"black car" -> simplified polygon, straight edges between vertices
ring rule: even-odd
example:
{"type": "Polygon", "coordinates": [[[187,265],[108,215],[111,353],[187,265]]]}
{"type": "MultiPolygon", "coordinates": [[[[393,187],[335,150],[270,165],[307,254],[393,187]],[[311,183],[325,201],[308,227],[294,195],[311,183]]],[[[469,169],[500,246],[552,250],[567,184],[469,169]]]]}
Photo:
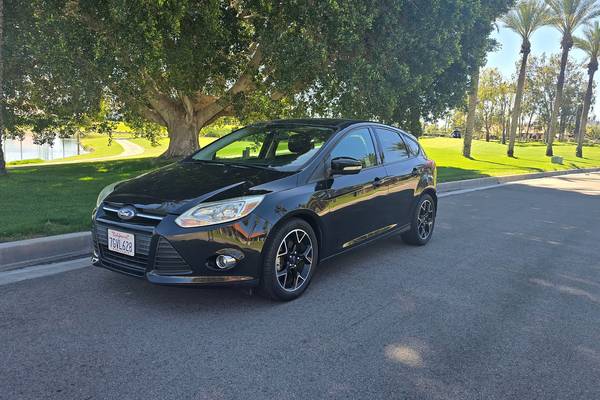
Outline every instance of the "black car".
{"type": "Polygon", "coordinates": [[[459,138],[460,140],[461,136],[461,132],[457,129],[453,131],[451,135],[452,138],[459,138]]]}
{"type": "Polygon", "coordinates": [[[290,300],[300,295],[308,286],[319,262],[381,237],[399,233],[407,243],[418,245],[426,244],[432,236],[437,204],[435,163],[427,158],[415,137],[398,129],[373,122],[326,119],[308,120],[281,120],[251,125],[224,136],[183,160],[130,180],[110,185],[101,192],[93,216],[94,264],[114,271],[145,278],[153,283],[176,285],[242,285],[259,286],[261,292],[275,299],[290,300]]]}

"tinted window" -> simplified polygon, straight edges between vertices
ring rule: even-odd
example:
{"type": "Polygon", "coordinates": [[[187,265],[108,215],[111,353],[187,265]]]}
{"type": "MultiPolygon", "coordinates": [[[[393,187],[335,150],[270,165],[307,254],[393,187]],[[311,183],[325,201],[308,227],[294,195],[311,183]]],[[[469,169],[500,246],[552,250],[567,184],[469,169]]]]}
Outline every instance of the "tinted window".
{"type": "Polygon", "coordinates": [[[287,171],[293,171],[302,168],[318,151],[323,144],[333,134],[333,129],[320,127],[296,125],[282,126],[257,125],[244,128],[228,135],[210,144],[192,156],[193,160],[209,162],[231,163],[264,167],[287,171]]]}
{"type": "Polygon", "coordinates": [[[345,136],[336,146],[333,150],[331,154],[332,159],[340,157],[350,157],[361,161],[364,168],[372,166],[376,164],[376,154],[372,140],[368,128],[361,128],[352,131],[345,136]]]}
{"type": "Polygon", "coordinates": [[[409,158],[409,154],[405,144],[400,135],[396,132],[385,129],[376,128],[376,132],[382,147],[384,158],[384,162],[389,163],[409,158]]]}
{"type": "Polygon", "coordinates": [[[418,143],[411,137],[407,135],[403,135],[405,144],[408,146],[410,153],[414,156],[418,155],[420,150],[420,147],[418,143]]]}

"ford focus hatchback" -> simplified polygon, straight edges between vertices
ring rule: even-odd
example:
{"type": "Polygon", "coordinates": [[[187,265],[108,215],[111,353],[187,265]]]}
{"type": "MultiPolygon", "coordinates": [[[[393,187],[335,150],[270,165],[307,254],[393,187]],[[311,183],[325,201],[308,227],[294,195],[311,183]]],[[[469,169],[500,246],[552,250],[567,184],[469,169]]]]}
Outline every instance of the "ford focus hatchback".
{"type": "Polygon", "coordinates": [[[109,185],[99,195],[93,218],[94,264],[111,270],[146,279],[153,283],[173,285],[224,285],[257,286],[263,294],[278,300],[291,300],[303,293],[313,278],[319,262],[382,237],[399,233],[408,244],[425,245],[432,237],[437,205],[435,163],[427,158],[416,138],[396,128],[365,121],[316,119],[312,120],[281,120],[251,125],[224,136],[183,160],[129,180],[109,185]]]}

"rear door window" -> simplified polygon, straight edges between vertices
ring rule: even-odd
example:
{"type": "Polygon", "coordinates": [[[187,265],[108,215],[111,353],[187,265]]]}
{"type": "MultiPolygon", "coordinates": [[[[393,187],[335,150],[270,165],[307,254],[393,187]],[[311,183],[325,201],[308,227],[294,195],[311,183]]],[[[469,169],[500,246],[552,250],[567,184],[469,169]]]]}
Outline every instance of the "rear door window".
{"type": "Polygon", "coordinates": [[[410,157],[409,152],[400,134],[391,130],[380,128],[375,128],[375,131],[382,148],[384,163],[391,163],[408,159],[410,157]]]}

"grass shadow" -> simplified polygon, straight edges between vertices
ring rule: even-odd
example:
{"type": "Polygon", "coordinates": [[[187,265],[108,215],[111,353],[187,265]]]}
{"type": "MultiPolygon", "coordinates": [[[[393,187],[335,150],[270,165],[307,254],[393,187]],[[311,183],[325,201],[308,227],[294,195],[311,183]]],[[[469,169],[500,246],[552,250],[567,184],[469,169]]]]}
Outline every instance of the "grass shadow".
{"type": "Polygon", "coordinates": [[[490,177],[491,175],[482,172],[478,170],[458,168],[454,167],[439,166],[437,169],[438,173],[438,182],[448,182],[466,179],[472,179],[490,177]]]}

